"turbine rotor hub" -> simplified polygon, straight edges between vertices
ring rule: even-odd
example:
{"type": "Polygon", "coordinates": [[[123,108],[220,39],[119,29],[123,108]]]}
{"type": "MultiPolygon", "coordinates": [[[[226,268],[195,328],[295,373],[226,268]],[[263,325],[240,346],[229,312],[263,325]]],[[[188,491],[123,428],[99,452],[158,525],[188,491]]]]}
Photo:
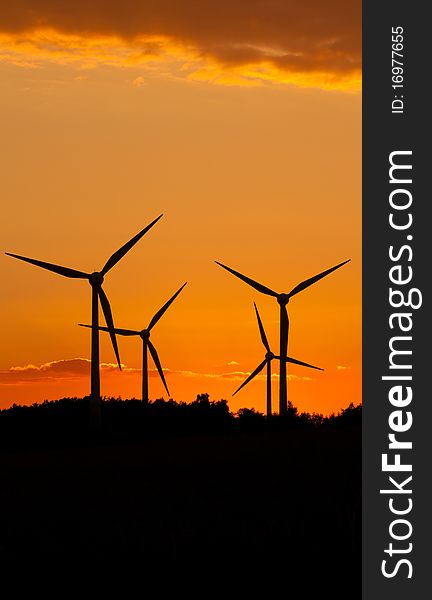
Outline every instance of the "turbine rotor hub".
{"type": "Polygon", "coordinates": [[[150,336],[150,331],[149,331],[145,329],[140,332],[140,337],[144,340],[149,340],[150,336]]]}
{"type": "Polygon", "coordinates": [[[275,356],[273,352],[267,352],[265,357],[267,360],[271,360],[275,358],[275,356]]]}
{"type": "Polygon", "coordinates": [[[289,303],[290,297],[288,294],[282,293],[278,295],[277,300],[280,305],[286,305],[289,303]]]}
{"type": "Polygon", "coordinates": [[[89,277],[90,284],[93,286],[101,286],[104,281],[104,276],[99,272],[93,272],[89,277]]]}

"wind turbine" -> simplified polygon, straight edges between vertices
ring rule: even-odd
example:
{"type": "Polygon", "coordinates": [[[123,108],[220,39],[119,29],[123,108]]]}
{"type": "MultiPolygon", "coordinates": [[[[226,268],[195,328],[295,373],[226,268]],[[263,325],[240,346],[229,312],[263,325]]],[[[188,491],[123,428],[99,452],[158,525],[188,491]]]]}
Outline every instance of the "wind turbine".
{"type": "Polygon", "coordinates": [[[258,291],[262,293],[276,298],[280,308],[280,367],[279,410],[280,414],[287,414],[287,373],[286,366],[287,360],[288,342],[289,322],[287,309],[287,305],[292,297],[312,285],[341,267],[350,261],[350,259],[345,261],[303,281],[292,289],[289,293],[279,293],[265,286],[219,262],[215,261],[217,264],[243,281],[258,291]]]}
{"type": "MultiPolygon", "coordinates": [[[[259,312],[254,301],[254,305],[259,329],[262,342],[266,352],[265,358],[233,394],[234,396],[263,370],[266,365],[267,367],[266,402],[267,415],[269,418],[272,414],[272,402],[271,379],[271,363],[273,359],[280,359],[280,357],[275,355],[271,350],[269,344],[259,312]]],[[[287,356],[287,362],[322,371],[323,369],[287,356]]]]}
{"type": "MultiPolygon", "coordinates": [[[[150,340],[150,332],[176,298],[187,284],[187,282],[180,287],[180,288],[155,314],[151,320],[147,328],[140,331],[134,330],[115,328],[114,330],[117,335],[124,336],[137,336],[141,337],[143,345],[142,360],[142,401],[148,403],[148,352],[149,350],[157,369],[169,397],[170,393],[163,373],[162,367],[156,349],[150,340]]],[[[111,332],[108,327],[97,327],[101,331],[111,332]]],[[[82,327],[93,328],[93,325],[79,324],[82,327]]]]}
{"type": "Polygon", "coordinates": [[[93,328],[91,342],[91,418],[92,424],[97,426],[100,421],[100,378],[99,355],[99,334],[98,330],[99,316],[99,300],[103,312],[119,367],[121,369],[120,360],[111,308],[107,297],[102,287],[106,275],[124,256],[156,223],[164,215],[160,215],[153,221],[125,244],[110,257],[101,271],[89,273],[10,253],[6,254],[20,260],[53,272],[68,278],[88,280],[92,288],[92,322],[93,328]]]}

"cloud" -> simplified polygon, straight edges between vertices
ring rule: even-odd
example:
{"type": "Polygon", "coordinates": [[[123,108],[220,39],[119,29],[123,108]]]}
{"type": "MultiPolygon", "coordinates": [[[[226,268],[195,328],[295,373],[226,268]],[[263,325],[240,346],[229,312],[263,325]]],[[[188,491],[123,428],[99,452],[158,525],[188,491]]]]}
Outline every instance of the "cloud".
{"type": "MultiPolygon", "coordinates": [[[[176,375],[181,375],[187,377],[215,379],[226,379],[236,381],[244,381],[252,372],[237,371],[233,371],[222,373],[202,373],[190,371],[172,371],[163,369],[167,374],[176,375]]],[[[302,377],[292,374],[288,374],[288,380],[312,381],[312,378],[307,376],[302,377]]],[[[255,380],[265,380],[267,374],[263,373],[255,377],[255,380]]],[[[279,374],[272,374],[272,380],[279,380],[279,374]]]]}
{"type": "Polygon", "coordinates": [[[133,86],[137,87],[141,87],[145,85],[145,79],[141,76],[139,76],[132,81],[133,86]]]}
{"type": "Polygon", "coordinates": [[[229,366],[237,366],[240,364],[236,361],[233,360],[229,362],[226,364],[229,366]]]}
{"type": "MultiPolygon", "coordinates": [[[[32,383],[62,380],[75,380],[90,376],[90,360],[83,358],[73,358],[48,362],[38,366],[31,364],[24,366],[14,366],[7,370],[0,370],[0,384],[4,385],[17,384],[32,383]]],[[[119,372],[118,367],[115,363],[101,363],[101,370],[107,373],[119,372]]],[[[140,370],[126,367],[122,364],[122,369],[127,373],[136,373],[140,370]]]]}
{"type": "MultiPolygon", "coordinates": [[[[48,362],[38,366],[31,364],[24,366],[14,366],[6,370],[0,370],[0,385],[9,385],[32,384],[42,382],[52,382],[76,380],[90,377],[90,360],[83,358],[73,358],[48,362]]],[[[219,379],[237,381],[242,381],[249,376],[251,372],[233,371],[218,373],[206,373],[187,370],[174,370],[163,368],[165,376],[178,376],[190,378],[219,379]]],[[[104,376],[114,375],[118,376],[125,375],[141,375],[141,369],[129,367],[123,364],[121,374],[116,363],[101,363],[100,367],[104,376]]],[[[288,380],[295,380],[310,381],[311,377],[300,377],[289,373],[288,380]]],[[[160,377],[156,369],[149,369],[149,377],[160,377]]],[[[265,374],[260,374],[255,379],[262,380],[266,378],[265,374]]],[[[271,379],[278,379],[279,375],[273,374],[271,379]]]]}
{"type": "Polygon", "coordinates": [[[339,365],[335,368],[337,368],[337,370],[342,371],[348,370],[351,368],[348,366],[339,365]]]}
{"type": "Polygon", "coordinates": [[[66,61],[97,59],[101,62],[114,62],[136,65],[169,57],[179,60],[185,77],[230,85],[257,85],[267,81],[349,89],[359,86],[361,62],[361,0],[256,0],[182,0],[122,0],[75,0],[62,7],[57,0],[23,0],[5,3],[0,14],[0,35],[4,48],[3,59],[11,62],[28,61],[30,55],[66,61]]]}
{"type": "MultiPolygon", "coordinates": [[[[251,374],[248,372],[238,371],[234,371],[222,373],[214,373],[196,372],[188,370],[174,370],[164,369],[164,373],[171,375],[177,375],[190,378],[220,379],[227,379],[237,381],[243,380],[251,374]]],[[[154,373],[157,375],[157,372],[154,373]]]]}

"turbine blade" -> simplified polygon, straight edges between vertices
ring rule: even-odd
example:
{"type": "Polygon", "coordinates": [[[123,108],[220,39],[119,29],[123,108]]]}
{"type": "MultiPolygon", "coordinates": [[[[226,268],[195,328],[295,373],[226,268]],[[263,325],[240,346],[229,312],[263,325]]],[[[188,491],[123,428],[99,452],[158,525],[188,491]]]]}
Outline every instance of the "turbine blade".
{"type": "Polygon", "coordinates": [[[312,285],[341,267],[349,262],[350,262],[351,258],[341,263],[302,282],[293,288],[287,296],[291,297],[302,291],[308,287],[312,285]]]}
{"type": "Polygon", "coordinates": [[[260,317],[258,309],[255,302],[254,301],[254,305],[259,327],[262,342],[267,352],[271,352],[267,337],[260,317]]]}
{"type": "Polygon", "coordinates": [[[299,360],[289,357],[286,358],[287,362],[288,362],[299,365],[314,369],[322,371],[324,371],[325,370],[321,368],[299,360]]]}
{"type": "MultiPolygon", "coordinates": [[[[134,336],[141,335],[139,331],[123,329],[118,328],[114,328],[114,332],[118,335],[125,336],[134,336]]],[[[110,331],[108,327],[107,327],[100,326],[98,327],[99,331],[111,332],[110,331]]],[[[91,325],[83,324],[80,323],[79,326],[89,328],[91,329],[92,327],[91,325]]]]}
{"type": "Polygon", "coordinates": [[[124,255],[141,239],[156,223],[163,216],[162,214],[158,217],[125,244],[110,257],[101,272],[103,276],[104,275],[123,258],[124,255]]]}
{"type": "Polygon", "coordinates": [[[110,305],[107,297],[101,286],[98,289],[98,293],[100,300],[101,305],[111,340],[120,371],[121,369],[121,365],[118,347],[113,319],[110,305]]]}
{"type": "Polygon", "coordinates": [[[162,381],[167,392],[168,396],[170,396],[170,393],[166,382],[161,364],[156,350],[154,346],[150,340],[149,339],[147,343],[152,357],[158,371],[160,377],[162,381]]]}
{"type": "Polygon", "coordinates": [[[267,362],[267,359],[265,359],[248,377],[233,394],[233,396],[235,395],[245,386],[261,372],[265,366],[267,362]]]}
{"type": "Polygon", "coordinates": [[[84,272],[61,266],[37,260],[6,252],[5,254],[7,255],[23,261],[53,272],[69,278],[85,279],[89,279],[89,274],[84,272]]]}
{"type": "Polygon", "coordinates": [[[274,297],[278,297],[278,293],[246,276],[217,261],[214,262],[243,281],[255,289],[260,292],[274,297]]]}
{"type": "Polygon", "coordinates": [[[187,284],[187,282],[180,287],[180,288],[162,307],[152,318],[148,327],[148,331],[149,331],[153,328],[163,315],[176,298],[187,284]]]}

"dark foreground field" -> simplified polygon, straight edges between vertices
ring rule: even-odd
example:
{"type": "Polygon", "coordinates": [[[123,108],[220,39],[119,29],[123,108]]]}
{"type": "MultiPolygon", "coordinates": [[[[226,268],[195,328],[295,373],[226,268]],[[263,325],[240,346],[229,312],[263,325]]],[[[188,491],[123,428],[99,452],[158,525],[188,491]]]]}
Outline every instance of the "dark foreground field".
{"type": "Polygon", "coordinates": [[[8,444],[0,453],[1,484],[0,509],[0,558],[3,565],[10,563],[30,564],[40,560],[46,565],[63,564],[75,569],[78,564],[123,565],[139,564],[141,575],[163,565],[165,569],[180,567],[184,573],[203,567],[219,578],[228,572],[243,573],[246,579],[267,571],[271,580],[278,572],[288,581],[301,583],[304,598],[312,597],[312,587],[319,581],[323,592],[337,588],[346,590],[345,598],[358,598],[360,591],[361,539],[360,524],[361,496],[361,446],[359,425],[272,428],[250,423],[242,429],[229,427],[219,433],[147,436],[133,441],[87,440],[78,444],[46,442],[21,448],[8,444]]]}

